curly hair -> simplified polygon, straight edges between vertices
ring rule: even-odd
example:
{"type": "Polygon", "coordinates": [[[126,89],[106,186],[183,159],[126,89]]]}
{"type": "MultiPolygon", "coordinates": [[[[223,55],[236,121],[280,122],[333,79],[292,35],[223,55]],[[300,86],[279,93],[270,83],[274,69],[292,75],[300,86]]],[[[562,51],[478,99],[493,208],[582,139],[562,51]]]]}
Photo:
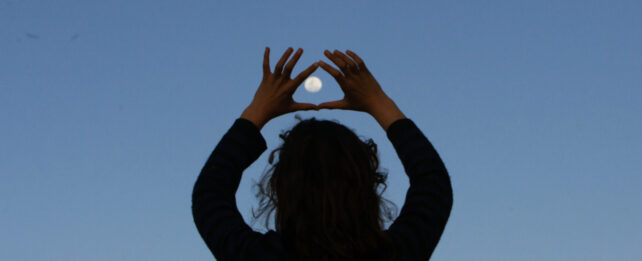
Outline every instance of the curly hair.
{"type": "Polygon", "coordinates": [[[295,252],[298,260],[395,260],[397,253],[392,241],[384,230],[384,217],[391,221],[397,212],[397,205],[381,196],[386,189],[387,171],[379,171],[379,163],[377,146],[371,138],[363,141],[350,129],[335,121],[311,119],[302,120],[297,116],[299,122],[291,130],[282,132],[279,136],[284,142],[270,153],[269,162],[272,166],[255,185],[259,188],[256,196],[259,201],[258,215],[253,208],[252,213],[255,220],[266,213],[265,224],[266,229],[272,212],[276,209],[275,222],[276,231],[281,233],[285,245],[295,252]],[[278,151],[278,162],[274,163],[274,154],[278,151]],[[393,210],[385,203],[390,203],[393,210]],[[380,185],[382,190],[378,192],[380,185]]]}

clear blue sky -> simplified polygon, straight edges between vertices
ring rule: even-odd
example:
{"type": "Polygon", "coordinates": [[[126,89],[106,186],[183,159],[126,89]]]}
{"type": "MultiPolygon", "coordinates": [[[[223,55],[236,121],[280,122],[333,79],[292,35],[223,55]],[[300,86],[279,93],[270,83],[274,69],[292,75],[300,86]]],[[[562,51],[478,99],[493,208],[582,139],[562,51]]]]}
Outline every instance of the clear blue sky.
{"type": "MultiPolygon", "coordinates": [[[[260,1],[40,1],[0,0],[0,260],[209,260],[213,258],[197,232],[190,212],[192,185],[215,145],[251,100],[261,79],[261,63],[265,45],[272,48],[272,66],[288,46],[305,49],[294,74],[323,57],[323,49],[353,50],[362,57],[384,89],[435,145],[450,172],[455,193],[452,215],[432,260],[642,260],[642,116],[642,1],[260,1]]],[[[401,207],[409,183],[395,151],[376,121],[364,112],[325,110],[299,113],[302,117],[336,119],[379,144],[382,167],[389,171],[389,187],[384,196],[401,207]]],[[[258,207],[251,186],[267,168],[268,152],[280,144],[279,133],[297,123],[292,113],[270,121],[262,131],[269,149],[245,172],[237,195],[238,207],[250,224],[252,207],[258,207]]],[[[323,90],[313,94],[297,89],[294,100],[315,103],[338,99],[343,95],[332,78],[320,69],[313,74],[324,82],[323,90]]],[[[265,233],[260,221],[252,227],[265,233]]]]}

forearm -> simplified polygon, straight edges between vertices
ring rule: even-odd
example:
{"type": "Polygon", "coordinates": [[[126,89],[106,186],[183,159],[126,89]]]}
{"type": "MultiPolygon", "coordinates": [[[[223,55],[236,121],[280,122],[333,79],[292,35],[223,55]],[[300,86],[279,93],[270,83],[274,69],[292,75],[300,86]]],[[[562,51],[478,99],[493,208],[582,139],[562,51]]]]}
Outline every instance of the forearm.
{"type": "Polygon", "coordinates": [[[370,114],[380,125],[386,132],[389,126],[396,121],[400,119],[406,118],[406,117],[397,106],[392,99],[386,98],[381,100],[381,102],[377,104],[377,106],[371,110],[370,114]]]}

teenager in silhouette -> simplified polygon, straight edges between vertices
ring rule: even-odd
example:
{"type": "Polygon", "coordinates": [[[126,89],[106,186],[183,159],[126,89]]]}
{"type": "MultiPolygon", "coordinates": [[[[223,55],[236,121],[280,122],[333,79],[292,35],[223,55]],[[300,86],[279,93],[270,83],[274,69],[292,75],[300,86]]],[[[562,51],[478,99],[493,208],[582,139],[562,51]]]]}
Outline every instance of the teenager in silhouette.
{"type": "Polygon", "coordinates": [[[385,94],[360,57],[348,50],[345,54],[337,50],[323,52],[339,69],[333,67],[321,61],[314,63],[292,80],[290,75],[303,50],[299,48],[290,61],[284,64],[294,50],[289,47],[271,72],[269,62],[269,48],[265,49],[263,65],[263,79],[252,101],[222,138],[207,160],[194,186],[192,202],[193,217],[199,233],[217,260],[428,260],[441,237],[450,214],[453,200],[450,179],[444,164],[431,144],[414,122],[406,117],[391,99],[385,94]],[[272,164],[274,152],[279,151],[279,159],[262,180],[260,185],[261,206],[259,214],[276,210],[275,221],[276,231],[270,230],[264,234],[252,230],[244,221],[236,205],[235,195],[244,170],[266,150],[266,142],[259,131],[269,120],[289,112],[312,109],[337,109],[361,111],[369,114],[380,124],[398,154],[410,183],[400,214],[387,230],[383,227],[382,211],[386,216],[384,200],[376,189],[381,185],[385,186],[386,174],[378,170],[377,146],[370,139],[363,141],[350,129],[334,121],[310,119],[302,120],[290,130],[280,135],[283,144],[269,155],[272,164]],[[291,97],[300,84],[320,66],[334,77],[345,94],[343,99],[319,104],[296,103],[291,97]]]}

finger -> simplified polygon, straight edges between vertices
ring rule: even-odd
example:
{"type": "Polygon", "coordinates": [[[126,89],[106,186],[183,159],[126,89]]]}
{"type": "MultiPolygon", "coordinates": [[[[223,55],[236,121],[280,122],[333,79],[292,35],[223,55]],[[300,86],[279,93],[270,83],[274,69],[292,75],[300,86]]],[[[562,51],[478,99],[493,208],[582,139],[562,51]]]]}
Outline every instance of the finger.
{"type": "Polygon", "coordinates": [[[308,103],[295,103],[291,105],[291,112],[295,111],[304,110],[318,110],[317,107],[317,105],[308,103]]]}
{"type": "Polygon", "coordinates": [[[282,69],[285,62],[292,52],[293,50],[290,46],[285,52],[281,58],[278,62],[275,68],[274,74],[279,75],[282,73],[282,69]]]}
{"type": "Polygon", "coordinates": [[[291,73],[294,67],[298,61],[302,54],[303,50],[304,49],[299,48],[292,58],[285,67],[283,74],[285,76],[289,79],[291,73]]]}
{"type": "Polygon", "coordinates": [[[266,76],[270,74],[269,61],[269,55],[270,51],[269,47],[266,47],[264,54],[263,66],[263,70],[264,76],[266,76]]]}
{"type": "Polygon", "coordinates": [[[335,55],[341,59],[346,63],[348,70],[353,73],[358,73],[358,68],[356,64],[347,56],[341,52],[335,49],[334,54],[335,55]]]}
{"type": "Polygon", "coordinates": [[[330,74],[337,82],[343,91],[343,78],[344,76],[336,69],[326,63],[322,61],[319,61],[319,63],[320,67],[330,74]]]}
{"type": "Polygon", "coordinates": [[[342,79],[343,75],[336,69],[326,63],[322,61],[317,62],[319,63],[320,67],[321,67],[338,81],[338,82],[343,80],[342,79]]]}
{"type": "Polygon", "coordinates": [[[311,74],[318,68],[318,62],[311,65],[305,70],[298,75],[294,80],[293,78],[289,91],[292,92],[311,74]]]}
{"type": "Polygon", "coordinates": [[[356,62],[359,67],[360,70],[363,70],[367,72],[368,70],[363,60],[355,53],[349,50],[347,50],[346,53],[352,57],[356,62]]]}
{"type": "Polygon", "coordinates": [[[325,50],[324,53],[335,65],[337,65],[343,74],[347,76],[347,75],[351,73],[352,72],[348,69],[347,65],[344,60],[340,58],[336,55],[332,53],[327,50],[325,50]]]}
{"type": "Polygon", "coordinates": [[[317,105],[318,110],[321,109],[348,109],[348,103],[343,99],[341,100],[339,100],[321,103],[322,104],[317,105]]]}

